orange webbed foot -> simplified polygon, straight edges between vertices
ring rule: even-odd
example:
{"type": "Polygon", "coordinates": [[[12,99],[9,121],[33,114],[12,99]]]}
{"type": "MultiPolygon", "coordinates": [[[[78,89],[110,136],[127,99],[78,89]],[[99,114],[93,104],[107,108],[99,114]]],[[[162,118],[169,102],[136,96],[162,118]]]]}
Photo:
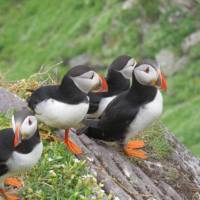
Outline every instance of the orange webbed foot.
{"type": "Polygon", "coordinates": [[[21,199],[17,196],[9,194],[9,193],[2,189],[0,189],[0,192],[5,199],[8,200],[19,200],[21,199]]]}
{"type": "Polygon", "coordinates": [[[18,178],[13,178],[9,177],[11,178],[6,178],[4,182],[5,185],[8,185],[13,186],[17,188],[20,188],[24,186],[24,185],[23,181],[18,178]]]}
{"type": "Polygon", "coordinates": [[[145,145],[144,141],[142,140],[131,140],[133,141],[129,141],[124,147],[124,152],[125,152],[127,156],[132,157],[134,157],[142,159],[147,159],[147,156],[145,151],[141,150],[139,150],[139,149],[144,147],[145,145]]]}
{"type": "Polygon", "coordinates": [[[67,130],[66,129],[65,134],[64,142],[68,150],[72,152],[72,153],[76,155],[80,155],[84,153],[83,152],[81,148],[72,141],[71,140],[69,135],[70,131],[71,130],[67,130]]]}

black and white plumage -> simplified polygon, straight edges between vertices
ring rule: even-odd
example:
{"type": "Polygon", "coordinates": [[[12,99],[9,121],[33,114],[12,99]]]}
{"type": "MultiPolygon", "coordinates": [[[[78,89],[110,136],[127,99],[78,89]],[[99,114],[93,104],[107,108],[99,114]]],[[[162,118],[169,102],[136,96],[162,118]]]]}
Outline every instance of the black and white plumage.
{"type": "MultiPolygon", "coordinates": [[[[8,177],[25,171],[30,169],[37,164],[42,154],[43,148],[43,144],[42,144],[37,126],[37,120],[30,111],[25,108],[19,111],[18,111],[13,115],[12,120],[12,128],[4,129],[0,131],[0,150],[1,148],[0,155],[0,187],[2,193],[4,185],[4,180],[8,177]]],[[[6,196],[6,192],[4,195],[6,196]]]]}
{"type": "Polygon", "coordinates": [[[130,87],[130,80],[132,76],[132,72],[136,64],[136,63],[135,59],[131,57],[126,55],[122,55],[122,56],[117,57],[111,64],[108,69],[106,79],[108,86],[108,92],[104,93],[89,93],[90,103],[89,110],[87,116],[87,118],[97,118],[101,116],[103,112],[111,101],[119,94],[124,91],[128,90],[130,87]]]}
{"type": "Polygon", "coordinates": [[[28,100],[28,104],[31,109],[35,112],[35,116],[42,122],[51,127],[61,129],[65,129],[65,142],[67,146],[73,153],[78,154],[82,152],[78,147],[69,140],[69,135],[68,128],[76,128],[80,126],[82,121],[86,115],[88,111],[89,107],[89,99],[87,95],[91,91],[107,91],[107,84],[104,78],[100,76],[93,70],[87,66],[81,65],[72,68],[68,72],[64,77],[60,85],[54,86],[47,86],[41,87],[34,92],[28,100]]]}
{"type": "Polygon", "coordinates": [[[50,126],[54,128],[58,128],[65,129],[79,126],[79,124],[84,118],[87,113],[89,106],[89,100],[87,95],[89,91],[92,91],[101,88],[101,79],[99,75],[88,66],[76,66],[69,71],[64,77],[60,85],[58,86],[45,86],[40,88],[33,92],[32,96],[28,100],[28,104],[30,108],[34,111],[37,118],[41,121],[50,126]]]}
{"type": "Polygon", "coordinates": [[[104,112],[100,120],[96,121],[86,121],[86,124],[89,126],[87,130],[85,130],[86,135],[93,138],[100,139],[107,141],[121,141],[125,144],[132,138],[134,138],[138,133],[142,131],[147,127],[154,121],[159,118],[162,113],[163,109],[163,98],[158,88],[156,87],[161,87],[162,89],[166,89],[166,82],[160,71],[159,67],[155,62],[145,61],[138,64],[135,68],[133,72],[132,81],[132,85],[130,89],[124,92],[114,99],[109,105],[104,112]]]}

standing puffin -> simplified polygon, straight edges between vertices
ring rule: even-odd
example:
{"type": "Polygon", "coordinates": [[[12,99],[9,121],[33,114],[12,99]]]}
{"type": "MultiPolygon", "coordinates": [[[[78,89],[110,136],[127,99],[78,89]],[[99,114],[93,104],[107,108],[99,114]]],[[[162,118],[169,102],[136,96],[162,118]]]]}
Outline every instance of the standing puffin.
{"type": "Polygon", "coordinates": [[[4,189],[4,184],[10,184],[19,187],[21,183],[17,183],[17,179],[8,178],[8,177],[25,171],[31,168],[36,165],[40,158],[42,154],[43,149],[43,145],[40,139],[37,123],[37,119],[33,115],[28,109],[25,108],[19,111],[18,111],[13,115],[12,120],[12,128],[4,129],[0,131],[0,150],[1,148],[0,155],[0,190],[1,194],[6,198],[4,199],[10,200],[19,199],[18,197],[12,196],[7,193],[4,189]]]}
{"type": "Polygon", "coordinates": [[[108,106],[99,120],[86,120],[85,122],[88,127],[87,129],[83,129],[85,134],[90,137],[107,141],[118,141],[124,143],[124,149],[125,153],[129,156],[133,156],[145,159],[147,158],[146,153],[143,151],[137,149],[144,147],[144,143],[143,140],[134,140],[130,141],[130,139],[134,138],[138,133],[142,131],[147,127],[154,121],[159,118],[162,113],[163,109],[163,98],[161,93],[158,88],[165,90],[167,89],[166,81],[160,70],[158,64],[153,61],[144,61],[136,65],[133,72],[132,77],[132,85],[130,89],[124,92],[115,98],[108,106]]]}
{"type": "Polygon", "coordinates": [[[136,61],[131,57],[126,55],[122,55],[122,56],[117,57],[111,64],[108,69],[106,79],[108,86],[108,92],[96,93],[89,93],[90,103],[89,109],[88,111],[87,118],[99,118],[110,102],[119,94],[124,91],[128,90],[130,87],[130,80],[132,76],[132,72],[136,64],[136,61]]]}
{"type": "Polygon", "coordinates": [[[72,67],[64,77],[60,85],[52,85],[41,87],[32,93],[32,94],[28,100],[28,104],[30,108],[34,111],[37,118],[44,123],[49,126],[55,128],[61,129],[65,129],[65,143],[68,149],[75,154],[81,154],[82,150],[75,144],[70,140],[69,133],[69,127],[77,128],[86,115],[88,111],[89,107],[89,99],[87,95],[90,91],[99,92],[107,91],[107,84],[104,78],[100,76],[94,71],[90,67],[83,65],[72,67]]]}

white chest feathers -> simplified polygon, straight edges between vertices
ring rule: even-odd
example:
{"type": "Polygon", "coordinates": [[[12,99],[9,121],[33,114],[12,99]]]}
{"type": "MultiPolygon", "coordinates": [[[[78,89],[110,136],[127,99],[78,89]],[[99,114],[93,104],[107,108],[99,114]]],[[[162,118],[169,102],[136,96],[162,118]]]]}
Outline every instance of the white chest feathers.
{"type": "Polygon", "coordinates": [[[25,171],[31,168],[38,163],[38,162],[41,157],[43,149],[43,145],[41,141],[40,143],[36,145],[32,151],[33,152],[27,153],[29,154],[24,154],[16,152],[13,152],[12,156],[11,156],[7,162],[7,163],[10,173],[17,173],[25,171]]]}
{"type": "Polygon", "coordinates": [[[129,127],[128,132],[126,139],[127,140],[128,140],[135,136],[138,132],[142,131],[146,128],[152,123],[160,117],[163,111],[163,98],[161,92],[158,90],[156,95],[153,101],[142,106],[137,114],[136,118],[132,121],[129,127]]]}
{"type": "Polygon", "coordinates": [[[94,113],[90,114],[87,114],[87,118],[99,118],[105,110],[108,105],[116,96],[112,96],[110,97],[102,98],[99,104],[98,110],[94,113]]]}
{"type": "Polygon", "coordinates": [[[37,105],[35,109],[36,115],[36,116],[39,120],[52,127],[57,128],[65,129],[73,127],[77,127],[79,124],[84,118],[89,108],[89,104],[85,102],[77,104],[69,104],[63,103],[53,99],[49,99],[44,101],[43,101],[37,105]]]}

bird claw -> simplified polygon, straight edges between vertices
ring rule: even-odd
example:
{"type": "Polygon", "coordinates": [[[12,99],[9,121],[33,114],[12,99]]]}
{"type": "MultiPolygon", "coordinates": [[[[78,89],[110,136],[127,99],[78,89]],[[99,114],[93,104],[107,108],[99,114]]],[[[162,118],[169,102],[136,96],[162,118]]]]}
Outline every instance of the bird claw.
{"type": "Polygon", "coordinates": [[[124,151],[126,154],[126,155],[130,157],[134,157],[142,159],[146,159],[148,158],[146,152],[142,150],[137,150],[144,147],[145,145],[143,140],[132,140],[134,141],[129,141],[124,147],[124,151]]]}
{"type": "Polygon", "coordinates": [[[17,188],[20,188],[24,186],[24,185],[23,181],[18,178],[6,178],[4,182],[5,185],[9,185],[13,186],[17,188]]]}

